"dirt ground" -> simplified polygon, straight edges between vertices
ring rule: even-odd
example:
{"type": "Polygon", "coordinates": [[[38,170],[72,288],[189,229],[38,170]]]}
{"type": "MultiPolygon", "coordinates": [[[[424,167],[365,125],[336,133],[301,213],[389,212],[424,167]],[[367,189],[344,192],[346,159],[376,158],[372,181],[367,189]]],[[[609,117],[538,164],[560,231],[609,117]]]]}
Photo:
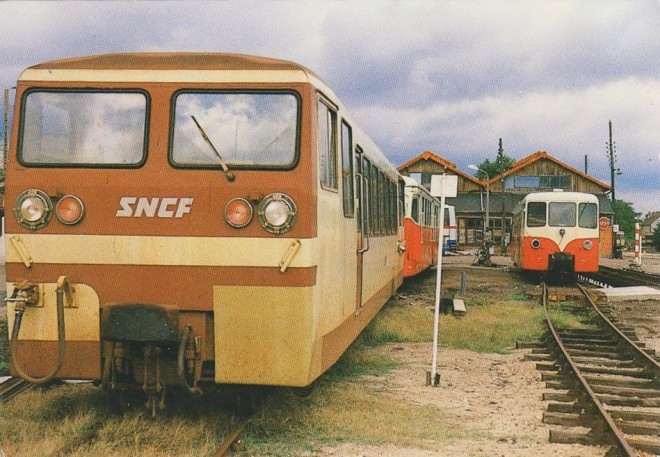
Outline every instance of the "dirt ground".
{"type": "MultiPolygon", "coordinates": [[[[542,401],[544,384],[534,362],[524,361],[524,356],[531,351],[512,349],[509,355],[481,354],[465,350],[440,350],[438,356],[438,371],[441,376],[440,385],[436,387],[425,386],[425,376],[430,367],[432,349],[430,344],[405,344],[395,343],[383,346],[382,350],[403,363],[400,367],[386,376],[369,376],[363,380],[383,393],[414,405],[435,405],[442,416],[442,420],[466,438],[457,438],[435,443],[420,443],[419,447],[376,446],[348,443],[322,449],[317,455],[326,456],[369,457],[391,456],[412,457],[449,456],[453,457],[474,456],[527,456],[580,457],[603,456],[608,450],[604,447],[550,444],[548,438],[551,427],[542,423],[542,418],[547,402],[542,401]]],[[[535,285],[523,283],[518,276],[512,273],[509,258],[495,257],[496,268],[471,267],[472,256],[446,257],[443,262],[443,296],[449,297],[460,287],[462,271],[468,271],[467,295],[473,297],[500,294],[507,296],[524,293],[534,294],[535,285]]],[[[615,314],[621,319],[637,328],[639,336],[660,351],[660,301],[629,301],[615,304],[615,314]]],[[[399,291],[406,299],[433,306],[434,288],[434,275],[427,275],[433,278],[399,291]]],[[[6,329],[0,327],[1,337],[0,351],[6,350],[6,329]]],[[[0,322],[6,325],[6,316],[0,316],[0,322]]]]}
{"type": "MultiPolygon", "coordinates": [[[[391,395],[416,405],[435,405],[452,428],[475,438],[444,441],[434,449],[419,449],[388,446],[369,446],[346,443],[323,451],[322,456],[370,457],[391,456],[409,457],[526,456],[585,457],[606,455],[607,447],[551,444],[548,439],[550,430],[557,427],[543,424],[541,419],[548,403],[541,400],[545,388],[534,362],[524,361],[524,356],[531,350],[513,350],[509,355],[481,354],[465,350],[440,350],[438,356],[438,370],[442,378],[438,387],[426,387],[424,375],[430,368],[432,346],[426,344],[391,344],[382,349],[405,364],[386,377],[373,377],[364,380],[380,389],[383,395],[391,395]]],[[[444,259],[443,278],[444,297],[460,286],[461,271],[469,270],[467,296],[474,296],[497,293],[507,296],[522,293],[533,294],[535,286],[517,281],[516,275],[507,273],[511,262],[506,258],[495,258],[498,268],[474,270],[470,265],[472,256],[444,259]]],[[[621,319],[639,329],[638,334],[650,346],[660,350],[660,301],[630,301],[614,304],[614,313],[621,319]]],[[[433,292],[421,291],[409,299],[429,301],[429,305],[433,306],[433,292]]]]}

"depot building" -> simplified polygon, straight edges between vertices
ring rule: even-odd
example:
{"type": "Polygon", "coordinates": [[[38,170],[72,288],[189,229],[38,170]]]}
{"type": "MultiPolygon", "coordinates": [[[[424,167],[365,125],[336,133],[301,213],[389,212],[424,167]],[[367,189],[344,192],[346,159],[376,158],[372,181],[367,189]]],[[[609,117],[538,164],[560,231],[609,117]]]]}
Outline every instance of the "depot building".
{"type": "Polygon", "coordinates": [[[614,211],[608,196],[611,186],[553,157],[544,151],[539,151],[519,160],[508,170],[497,176],[480,179],[458,169],[454,163],[429,151],[425,151],[397,168],[402,174],[413,178],[430,189],[431,177],[438,174],[458,175],[458,192],[456,198],[447,198],[446,203],[455,207],[458,233],[458,249],[472,249],[482,245],[484,238],[486,208],[488,208],[490,238],[494,245],[496,254],[506,254],[511,234],[512,214],[515,207],[526,195],[533,192],[560,190],[566,191],[591,193],[599,198],[600,255],[606,258],[612,257],[614,237],[613,224],[614,211]]]}

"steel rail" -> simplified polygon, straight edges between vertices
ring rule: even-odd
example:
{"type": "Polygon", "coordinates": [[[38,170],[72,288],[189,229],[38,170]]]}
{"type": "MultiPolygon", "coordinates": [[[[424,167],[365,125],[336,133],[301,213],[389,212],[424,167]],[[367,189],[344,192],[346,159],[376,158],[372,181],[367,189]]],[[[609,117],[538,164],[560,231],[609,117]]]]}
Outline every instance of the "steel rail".
{"type": "Polygon", "coordinates": [[[624,350],[637,361],[644,366],[644,369],[652,373],[656,380],[660,380],[660,363],[640,347],[620,330],[599,308],[592,299],[586,290],[582,285],[577,284],[577,286],[593,309],[597,314],[603,323],[607,326],[607,330],[614,338],[618,344],[624,346],[624,350]]]}
{"type": "Polygon", "coordinates": [[[223,457],[229,454],[233,445],[236,443],[246,427],[253,417],[251,416],[244,418],[241,421],[231,434],[222,442],[213,455],[213,457],[223,457]]]}
{"type": "Polygon", "coordinates": [[[643,285],[654,287],[660,287],[660,276],[637,271],[617,269],[600,265],[598,273],[591,275],[586,275],[584,276],[600,278],[605,282],[611,282],[615,286],[630,285],[634,286],[643,285]]]}
{"type": "Polygon", "coordinates": [[[12,378],[0,384],[0,403],[5,403],[29,388],[32,387],[32,384],[20,378],[12,378]]]}
{"type": "Polygon", "coordinates": [[[614,444],[620,451],[622,456],[631,457],[637,457],[637,452],[630,445],[627,441],[624,435],[598,398],[579,368],[573,360],[553,324],[548,310],[547,301],[548,294],[547,285],[543,283],[542,301],[547,325],[558,347],[561,351],[564,359],[588,396],[595,408],[601,421],[605,425],[606,431],[609,430],[613,438],[614,444]]]}

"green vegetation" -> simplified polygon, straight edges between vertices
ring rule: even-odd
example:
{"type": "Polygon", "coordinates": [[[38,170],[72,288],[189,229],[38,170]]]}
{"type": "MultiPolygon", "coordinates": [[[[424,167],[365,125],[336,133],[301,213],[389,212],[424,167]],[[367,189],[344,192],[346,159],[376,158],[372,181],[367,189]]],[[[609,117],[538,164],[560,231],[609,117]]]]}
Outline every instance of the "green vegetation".
{"type": "MultiPolygon", "coordinates": [[[[452,349],[467,349],[479,352],[506,353],[513,349],[516,341],[539,338],[544,330],[542,322],[543,316],[542,308],[528,296],[520,295],[509,301],[496,301],[486,298],[464,298],[468,311],[466,317],[456,317],[446,314],[441,314],[439,336],[440,346],[452,349]]],[[[359,341],[365,338],[369,341],[398,342],[431,342],[433,338],[433,309],[424,307],[390,305],[385,308],[365,332],[359,341]]]]}
{"type": "MultiPolygon", "coordinates": [[[[488,159],[485,160],[477,167],[487,173],[490,179],[503,173],[511,168],[515,164],[516,160],[508,156],[501,151],[497,156],[492,162],[488,159]]],[[[475,177],[483,179],[485,177],[477,171],[474,172],[475,177]]]]}
{"type": "Polygon", "coordinates": [[[641,215],[641,213],[635,211],[631,203],[620,200],[615,200],[611,203],[615,212],[615,223],[620,226],[620,230],[624,232],[625,240],[631,244],[634,240],[634,229],[635,223],[641,215]]]}

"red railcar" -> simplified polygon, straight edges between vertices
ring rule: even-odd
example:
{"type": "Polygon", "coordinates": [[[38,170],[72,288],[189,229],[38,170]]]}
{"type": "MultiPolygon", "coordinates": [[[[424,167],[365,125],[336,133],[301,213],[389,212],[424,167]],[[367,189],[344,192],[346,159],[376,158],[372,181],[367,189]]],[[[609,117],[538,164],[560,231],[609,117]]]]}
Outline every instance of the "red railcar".
{"type": "Polygon", "coordinates": [[[599,269],[599,257],[598,198],[592,194],[573,192],[540,192],[527,195],[514,210],[511,252],[513,262],[524,270],[565,274],[595,272],[599,269]]]}
{"type": "Polygon", "coordinates": [[[403,223],[406,243],[406,251],[404,255],[404,278],[416,275],[437,263],[439,235],[438,225],[440,210],[440,202],[430,194],[426,188],[420,185],[412,178],[404,177],[405,185],[405,214],[403,223]]]}

